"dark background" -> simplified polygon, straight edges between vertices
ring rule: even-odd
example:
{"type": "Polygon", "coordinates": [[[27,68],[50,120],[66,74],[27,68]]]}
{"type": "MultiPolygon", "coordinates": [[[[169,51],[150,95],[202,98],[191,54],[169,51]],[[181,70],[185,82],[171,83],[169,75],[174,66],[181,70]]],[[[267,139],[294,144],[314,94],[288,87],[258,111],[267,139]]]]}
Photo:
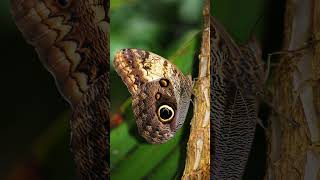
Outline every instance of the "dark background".
{"type": "Polygon", "coordinates": [[[0,118],[1,122],[0,129],[0,179],[6,179],[9,174],[10,179],[61,179],[61,177],[68,179],[74,176],[73,164],[71,154],[69,151],[69,136],[68,105],[59,94],[55,86],[54,80],[41,64],[33,48],[27,44],[13,22],[9,9],[9,0],[0,1],[0,12],[1,30],[0,34],[1,58],[1,68],[0,72],[1,84],[1,99],[0,118]]]}

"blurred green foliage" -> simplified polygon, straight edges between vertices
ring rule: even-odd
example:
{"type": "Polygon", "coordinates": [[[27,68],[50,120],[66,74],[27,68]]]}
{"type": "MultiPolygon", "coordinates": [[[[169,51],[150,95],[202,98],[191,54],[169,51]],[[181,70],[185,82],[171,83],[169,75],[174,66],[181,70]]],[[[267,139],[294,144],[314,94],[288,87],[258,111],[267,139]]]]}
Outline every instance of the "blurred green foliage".
{"type": "MultiPolygon", "coordinates": [[[[138,0],[134,1],[111,1],[111,61],[116,52],[124,48],[139,48],[153,52],[172,61],[186,74],[191,74],[193,68],[198,68],[194,61],[194,56],[197,55],[196,49],[199,47],[199,40],[201,36],[202,20],[202,2],[190,0],[185,1],[181,0],[147,1],[138,0]]],[[[136,126],[132,112],[130,103],[123,114],[124,118],[124,122],[111,131],[111,149],[110,153],[111,165],[111,179],[171,179],[181,176],[184,165],[186,143],[188,138],[188,125],[183,128],[176,134],[175,138],[164,144],[158,145],[151,145],[146,143],[137,133],[136,126]]],[[[120,107],[130,96],[126,88],[121,80],[116,74],[112,66],[111,68],[111,104],[113,113],[118,113],[120,107]]],[[[187,124],[189,124],[191,116],[188,116],[187,124]]]]}

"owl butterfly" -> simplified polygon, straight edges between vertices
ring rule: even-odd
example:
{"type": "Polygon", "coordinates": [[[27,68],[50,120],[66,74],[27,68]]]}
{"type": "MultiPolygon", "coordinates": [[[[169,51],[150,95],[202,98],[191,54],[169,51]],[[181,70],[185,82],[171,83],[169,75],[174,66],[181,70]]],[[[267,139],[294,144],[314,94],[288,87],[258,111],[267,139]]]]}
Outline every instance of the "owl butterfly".
{"type": "Polygon", "coordinates": [[[34,46],[42,63],[46,68],[55,78],[56,83],[61,93],[71,105],[73,109],[71,123],[71,146],[81,179],[105,179],[108,174],[108,152],[109,146],[108,139],[109,111],[109,45],[108,38],[109,19],[108,15],[109,7],[109,0],[11,0],[11,10],[16,24],[29,44],[34,46]]]}
{"type": "Polygon", "coordinates": [[[145,138],[147,142],[154,144],[166,142],[174,136],[177,131],[184,123],[187,113],[190,101],[192,89],[192,83],[191,76],[186,77],[177,67],[165,59],[153,53],[137,49],[123,49],[116,54],[114,60],[114,65],[115,69],[126,85],[132,96],[132,106],[138,129],[140,135],[145,138]]]}
{"type": "Polygon", "coordinates": [[[258,101],[257,94],[262,91],[263,86],[265,79],[265,72],[264,63],[261,58],[261,51],[257,41],[252,41],[245,45],[241,46],[237,45],[221,25],[212,17],[210,20],[211,72],[211,98],[210,133],[211,179],[230,179],[235,180],[242,179],[249,155],[254,137],[257,120],[258,108],[258,101]]]}

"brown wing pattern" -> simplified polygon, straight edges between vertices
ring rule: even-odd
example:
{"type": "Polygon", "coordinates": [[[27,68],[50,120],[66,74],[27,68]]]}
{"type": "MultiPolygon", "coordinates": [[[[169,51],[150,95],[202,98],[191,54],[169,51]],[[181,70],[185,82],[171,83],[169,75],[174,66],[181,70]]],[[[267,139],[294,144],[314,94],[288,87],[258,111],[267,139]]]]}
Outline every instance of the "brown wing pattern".
{"type": "Polygon", "coordinates": [[[213,131],[212,136],[214,148],[211,155],[212,157],[212,173],[213,179],[234,179],[236,180],[241,179],[248,159],[255,131],[257,114],[257,109],[256,98],[253,96],[247,96],[231,83],[225,81],[223,90],[219,89],[218,87],[214,86],[216,93],[213,93],[212,120],[213,131]]]}
{"type": "Polygon", "coordinates": [[[172,138],[176,132],[177,128],[176,124],[177,118],[176,116],[171,122],[165,123],[161,122],[157,114],[157,109],[163,104],[167,104],[173,108],[174,112],[177,112],[177,102],[175,98],[173,88],[169,84],[169,87],[163,88],[159,85],[159,81],[155,80],[156,81],[149,82],[141,86],[138,94],[134,94],[132,97],[132,106],[134,113],[139,133],[150,143],[163,143],[172,138]],[[156,94],[159,94],[159,99],[156,99],[156,94]]]}
{"type": "Polygon", "coordinates": [[[189,106],[191,95],[192,84],[191,80],[187,77],[174,65],[167,60],[153,53],[139,49],[122,49],[115,56],[114,63],[115,69],[126,85],[132,96],[132,107],[139,132],[141,136],[145,138],[148,143],[163,143],[174,137],[177,131],[183,124],[186,117],[189,106]],[[172,108],[173,116],[170,122],[169,121],[165,122],[161,121],[158,111],[163,105],[167,105],[172,108]],[[164,79],[166,85],[161,87],[160,83],[164,79]]]}
{"type": "Polygon", "coordinates": [[[27,41],[35,47],[40,59],[44,65],[54,76],[59,89],[62,95],[73,105],[77,103],[81,100],[82,96],[97,79],[108,71],[109,65],[109,54],[108,29],[109,24],[107,0],[66,0],[62,1],[54,0],[11,0],[11,10],[15,21],[18,27],[27,41]],[[61,7],[62,5],[58,2],[70,2],[65,7],[61,7]]]}
{"type": "Polygon", "coordinates": [[[71,146],[81,179],[106,179],[108,176],[108,168],[109,136],[108,132],[109,122],[109,110],[110,106],[109,97],[109,38],[108,34],[110,21],[108,16],[109,6],[109,0],[11,0],[11,9],[15,22],[22,33],[27,42],[35,47],[41,61],[46,68],[55,78],[57,86],[61,93],[65,98],[73,107],[73,111],[71,123],[71,146]]]}
{"type": "Polygon", "coordinates": [[[257,118],[257,104],[256,93],[261,87],[259,81],[263,75],[263,63],[254,48],[250,45],[239,48],[219,23],[213,18],[211,18],[210,36],[211,54],[211,119],[210,151],[211,157],[211,179],[232,179],[236,180],[241,179],[244,172],[254,136],[257,118]]]}

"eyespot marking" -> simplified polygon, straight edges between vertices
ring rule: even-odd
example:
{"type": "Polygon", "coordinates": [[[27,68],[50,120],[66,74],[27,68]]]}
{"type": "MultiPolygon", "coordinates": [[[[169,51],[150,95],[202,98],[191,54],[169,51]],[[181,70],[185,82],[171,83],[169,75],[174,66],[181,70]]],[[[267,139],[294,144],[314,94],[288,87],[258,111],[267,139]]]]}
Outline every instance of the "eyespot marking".
{"type": "Polygon", "coordinates": [[[158,101],[161,97],[161,94],[160,93],[156,93],[155,97],[158,101]]]}
{"type": "Polygon", "coordinates": [[[166,123],[167,123],[171,122],[173,118],[175,113],[172,107],[168,105],[161,105],[158,109],[157,114],[161,122],[166,123]]]}
{"type": "Polygon", "coordinates": [[[169,86],[170,83],[168,79],[161,79],[159,82],[161,87],[165,87],[169,86]]]}

